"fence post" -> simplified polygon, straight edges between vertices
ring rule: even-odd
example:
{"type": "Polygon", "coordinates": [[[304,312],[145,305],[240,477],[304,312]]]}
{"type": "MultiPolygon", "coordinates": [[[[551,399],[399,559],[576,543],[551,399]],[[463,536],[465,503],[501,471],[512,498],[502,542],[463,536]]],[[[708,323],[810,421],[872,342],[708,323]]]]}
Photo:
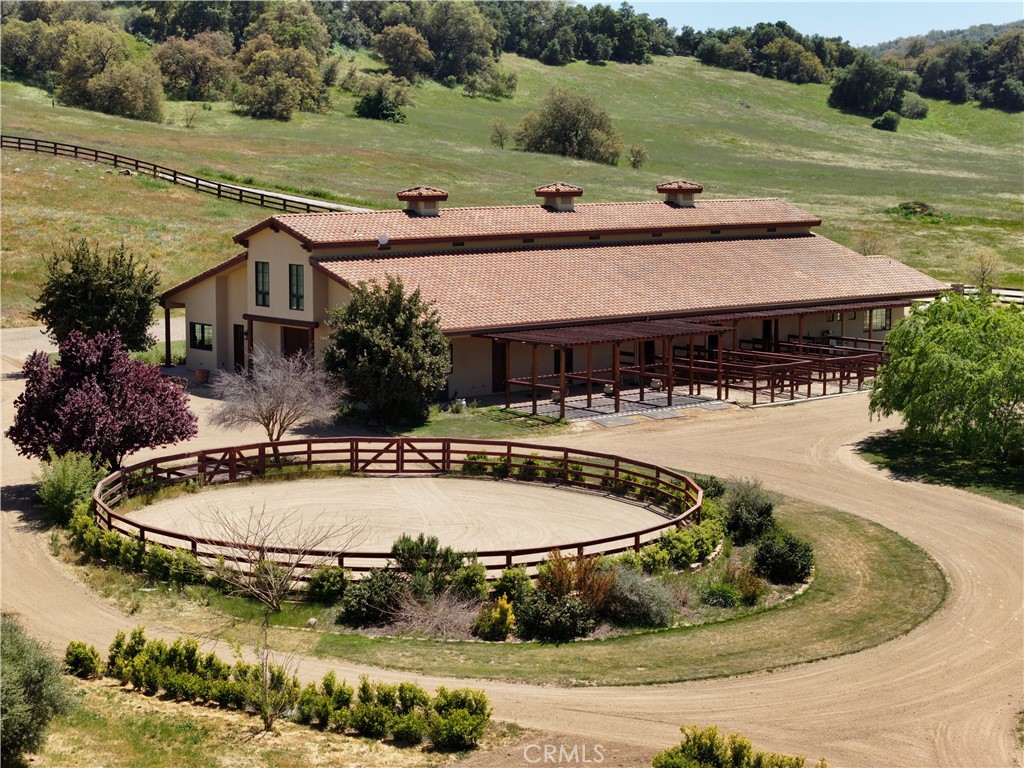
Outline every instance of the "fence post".
{"type": "Polygon", "coordinates": [[[396,445],[396,471],[399,475],[404,473],[404,451],[405,443],[404,438],[398,438],[398,441],[396,445]]]}

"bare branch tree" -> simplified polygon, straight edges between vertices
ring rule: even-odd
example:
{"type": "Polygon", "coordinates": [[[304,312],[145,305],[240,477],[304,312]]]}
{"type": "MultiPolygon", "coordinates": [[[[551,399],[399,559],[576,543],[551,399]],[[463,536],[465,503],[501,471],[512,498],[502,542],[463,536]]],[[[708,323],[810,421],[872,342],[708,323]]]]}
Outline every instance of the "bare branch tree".
{"type": "Polygon", "coordinates": [[[299,424],[316,425],[329,424],[336,416],[341,394],[317,360],[310,352],[287,356],[257,344],[252,353],[252,373],[218,371],[211,383],[211,391],[222,402],[212,419],[214,424],[232,428],[243,428],[253,425],[261,426],[274,446],[274,456],[279,459],[277,443],[290,428],[299,424]]]}
{"type": "Polygon", "coordinates": [[[977,287],[980,292],[984,294],[990,293],[996,278],[1002,272],[1004,265],[1001,256],[995,251],[989,248],[979,247],[974,249],[966,257],[964,267],[965,273],[969,282],[977,287]]]}
{"type": "Polygon", "coordinates": [[[276,515],[264,506],[260,509],[250,508],[248,515],[239,515],[213,507],[203,524],[204,536],[231,543],[223,546],[223,562],[218,565],[217,576],[232,592],[255,599],[268,609],[268,613],[279,612],[285,599],[299,588],[301,574],[318,566],[333,563],[336,552],[347,550],[364,538],[365,521],[348,522],[340,526],[320,522],[310,523],[303,520],[296,509],[276,515]]]}
{"type": "Polygon", "coordinates": [[[347,550],[364,539],[365,520],[336,525],[304,522],[296,509],[275,515],[264,506],[258,510],[251,507],[247,515],[239,515],[212,507],[202,525],[205,537],[228,542],[221,547],[223,559],[217,566],[217,576],[231,592],[255,599],[264,607],[260,638],[253,649],[258,663],[245,668],[240,680],[246,707],[258,714],[266,731],[270,731],[276,721],[294,708],[299,692],[294,659],[286,656],[283,663],[277,663],[269,641],[270,615],[281,610],[283,602],[299,588],[301,572],[333,562],[335,552],[347,550]]]}

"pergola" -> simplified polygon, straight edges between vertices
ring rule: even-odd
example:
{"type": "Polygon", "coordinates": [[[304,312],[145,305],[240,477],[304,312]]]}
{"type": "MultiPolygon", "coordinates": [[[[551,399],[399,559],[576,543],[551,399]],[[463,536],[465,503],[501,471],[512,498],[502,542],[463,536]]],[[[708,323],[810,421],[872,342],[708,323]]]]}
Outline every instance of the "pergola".
{"type": "Polygon", "coordinates": [[[619,413],[621,378],[623,374],[635,377],[639,383],[639,398],[643,402],[645,387],[665,388],[668,405],[672,405],[673,392],[676,385],[682,384],[675,374],[684,371],[690,395],[700,384],[700,375],[712,374],[716,380],[719,400],[722,392],[722,371],[721,342],[714,345],[718,351],[715,362],[695,359],[694,336],[714,336],[716,340],[731,329],[686,319],[673,318],[575,326],[480,334],[505,345],[505,371],[511,373],[511,346],[516,343],[529,345],[531,349],[531,371],[528,377],[505,377],[505,408],[511,407],[511,389],[513,385],[525,385],[531,388],[533,414],[537,413],[538,391],[556,393],[560,406],[560,418],[565,418],[567,386],[571,383],[586,383],[587,408],[592,406],[594,384],[611,388],[615,411],[619,413]],[[623,364],[621,350],[623,343],[661,342],[661,352],[650,361],[645,359],[644,343],[638,344],[638,355],[632,364],[623,364]],[[558,373],[538,375],[538,351],[540,347],[556,349],[559,355],[558,373]],[[566,371],[566,350],[584,348],[586,352],[586,371],[566,371]],[[612,346],[612,368],[594,369],[593,351],[594,346],[612,346]],[[688,361],[676,364],[676,339],[688,338],[688,361]]]}
{"type": "Polygon", "coordinates": [[[846,335],[847,313],[904,307],[912,302],[905,298],[859,302],[725,312],[691,318],[651,319],[478,334],[505,345],[505,406],[510,408],[512,386],[530,387],[533,413],[537,414],[538,392],[547,393],[560,404],[560,418],[565,418],[567,389],[572,384],[585,383],[587,408],[593,405],[594,385],[600,385],[602,393],[614,398],[614,412],[620,412],[622,376],[637,379],[641,403],[646,389],[664,390],[668,405],[672,406],[675,387],[688,386],[689,395],[699,394],[703,383],[714,381],[718,400],[731,389],[751,390],[756,405],[760,381],[765,384],[774,403],[776,392],[805,390],[810,398],[812,384],[820,383],[824,394],[828,381],[838,381],[841,393],[844,383],[856,379],[858,384],[876,372],[882,358],[883,340],[873,338],[873,323],[868,323],[867,338],[846,335]],[[740,340],[736,329],[742,320],[778,320],[785,317],[798,317],[798,332],[786,342],[777,338],[740,340]],[[813,338],[804,335],[804,316],[837,313],[840,326],[838,335],[813,338]],[[511,377],[512,344],[530,345],[530,376],[511,377]],[[538,374],[539,348],[557,349],[558,373],[538,374]],[[586,349],[586,370],[566,371],[566,351],[579,348],[586,349]],[[612,367],[595,368],[593,349],[602,346],[612,346],[612,367]],[[637,357],[623,362],[621,345],[637,343],[637,357]],[[650,355],[643,342],[660,342],[660,350],[650,355]],[[716,342],[695,346],[694,337],[715,337],[716,342]],[[723,349],[722,335],[733,334],[731,349],[723,349]],[[686,338],[685,347],[676,343],[686,338]]]}

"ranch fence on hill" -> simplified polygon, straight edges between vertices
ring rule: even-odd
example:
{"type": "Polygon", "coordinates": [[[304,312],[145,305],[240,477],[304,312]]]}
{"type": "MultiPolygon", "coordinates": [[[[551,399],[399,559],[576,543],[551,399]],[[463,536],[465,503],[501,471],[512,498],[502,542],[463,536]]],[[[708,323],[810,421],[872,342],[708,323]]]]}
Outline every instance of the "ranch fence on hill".
{"type": "Polygon", "coordinates": [[[183,186],[227,200],[292,213],[329,212],[361,209],[350,206],[243,187],[202,178],[160,165],[110,152],[71,144],[39,139],[7,135],[0,137],[0,148],[34,152],[95,162],[136,171],[173,184],[183,186]]]}

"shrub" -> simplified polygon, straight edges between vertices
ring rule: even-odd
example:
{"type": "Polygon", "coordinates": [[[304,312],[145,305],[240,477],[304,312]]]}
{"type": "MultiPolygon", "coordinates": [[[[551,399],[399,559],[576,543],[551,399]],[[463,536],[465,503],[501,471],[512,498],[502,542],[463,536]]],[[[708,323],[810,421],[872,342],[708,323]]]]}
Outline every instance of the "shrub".
{"type": "Polygon", "coordinates": [[[536,481],[540,473],[540,462],[535,458],[536,454],[534,454],[524,460],[522,465],[517,469],[517,479],[526,482],[536,481]]]}
{"type": "Polygon", "coordinates": [[[463,474],[471,476],[479,476],[487,473],[488,465],[488,460],[486,455],[482,454],[467,454],[462,464],[461,471],[463,474]]]}
{"type": "Polygon", "coordinates": [[[734,607],[739,600],[737,593],[733,585],[725,581],[715,579],[705,582],[701,590],[701,601],[708,605],[720,607],[734,607]]]}
{"type": "Polygon", "coordinates": [[[379,704],[361,701],[353,708],[350,720],[352,727],[362,736],[375,739],[384,739],[389,732],[393,713],[386,707],[379,704]]]}
{"type": "Polygon", "coordinates": [[[397,609],[405,588],[404,584],[398,573],[389,569],[372,569],[364,578],[353,582],[348,586],[341,602],[342,611],[337,620],[354,627],[385,624],[397,609]]]}
{"type": "Polygon", "coordinates": [[[722,497],[726,491],[726,485],[721,479],[714,475],[693,474],[692,478],[703,490],[705,500],[710,499],[716,499],[722,497]]]}
{"type": "Polygon", "coordinates": [[[716,520],[711,519],[703,521],[693,529],[694,533],[693,539],[697,560],[702,561],[712,554],[724,535],[723,526],[716,520]]]}
{"type": "Polygon", "coordinates": [[[144,559],[143,567],[148,578],[153,581],[168,581],[170,577],[172,565],[174,557],[172,552],[164,547],[156,544],[148,546],[144,559]]]}
{"type": "Polygon", "coordinates": [[[523,639],[532,639],[559,644],[587,635],[595,628],[595,618],[589,607],[582,600],[572,595],[556,598],[542,590],[535,590],[523,603],[519,608],[517,616],[517,632],[523,639]]]}
{"type": "Polygon", "coordinates": [[[88,455],[74,451],[58,456],[51,447],[48,451],[49,460],[42,465],[36,492],[43,508],[59,525],[68,525],[79,502],[90,502],[95,485],[102,479],[104,473],[94,467],[88,455]]]}
{"type": "Polygon", "coordinates": [[[462,566],[455,573],[451,582],[452,589],[460,599],[469,601],[485,599],[488,593],[487,576],[486,567],[474,558],[472,562],[462,566]]]}
{"type": "Polygon", "coordinates": [[[670,557],[668,552],[658,544],[652,544],[641,548],[639,555],[639,562],[642,570],[646,573],[654,575],[665,573],[670,570],[670,557]]]}
{"type": "Polygon", "coordinates": [[[508,456],[503,456],[491,465],[491,473],[493,478],[497,480],[507,479],[510,475],[511,469],[511,462],[508,456]]]}
{"type": "Polygon", "coordinates": [[[927,102],[917,94],[912,92],[908,92],[904,94],[900,107],[899,114],[908,119],[924,119],[928,114],[929,108],[927,102]]]}
{"type": "MultiPolygon", "coordinates": [[[[804,768],[805,762],[804,758],[754,750],[749,740],[737,733],[731,734],[727,737],[719,732],[715,726],[702,727],[685,725],[680,727],[683,737],[680,744],[656,755],[652,763],[652,768],[720,768],[726,766],[735,768],[804,768]]],[[[823,758],[816,768],[827,768],[823,758]]]]}
{"type": "Polygon", "coordinates": [[[613,623],[623,627],[665,627],[670,624],[676,603],[670,590],[662,583],[649,578],[630,568],[616,568],[614,585],[608,599],[604,613],[613,623]]]}
{"type": "Polygon", "coordinates": [[[431,702],[430,697],[424,689],[418,684],[411,682],[403,682],[398,685],[397,693],[398,705],[398,711],[402,714],[408,714],[425,707],[429,706],[431,702]]]}
{"type": "Polygon", "coordinates": [[[513,607],[518,606],[529,594],[533,588],[532,581],[522,566],[514,566],[503,570],[498,579],[493,583],[490,593],[491,600],[495,600],[503,595],[507,596],[513,607]]]}
{"type": "Polygon", "coordinates": [[[757,539],[774,528],[775,522],[773,513],[774,503],[768,494],[763,490],[759,481],[738,480],[733,483],[725,498],[726,522],[727,529],[737,544],[742,545],[757,539]]]}
{"type": "Polygon", "coordinates": [[[168,577],[171,583],[179,587],[194,584],[199,584],[205,582],[205,574],[196,557],[190,552],[180,549],[175,549],[171,554],[169,562],[169,570],[168,577]]]}
{"type": "Polygon", "coordinates": [[[667,553],[670,565],[676,571],[687,567],[692,563],[700,560],[695,543],[695,530],[690,528],[665,530],[658,539],[658,546],[667,553]]]}
{"type": "Polygon", "coordinates": [[[353,110],[356,117],[372,119],[401,124],[406,122],[406,116],[395,99],[383,89],[380,89],[362,96],[356,103],[353,110]]]}
{"type": "Polygon", "coordinates": [[[26,634],[16,619],[4,613],[0,619],[0,743],[0,763],[5,765],[19,763],[24,752],[37,752],[44,744],[48,725],[54,716],[70,712],[74,707],[73,690],[62,677],[60,661],[54,658],[35,640],[26,634]]]}
{"type": "Polygon", "coordinates": [[[871,122],[871,127],[876,129],[897,132],[900,121],[900,114],[894,111],[888,110],[871,122]]]}
{"type": "Polygon", "coordinates": [[[347,584],[347,570],[341,567],[324,564],[313,569],[307,582],[306,596],[309,601],[326,605],[333,605],[340,601],[344,596],[347,584]]]}
{"type": "Polygon", "coordinates": [[[502,594],[495,601],[484,604],[481,608],[474,624],[473,633],[484,640],[493,641],[504,641],[515,628],[515,616],[511,602],[506,595],[502,594]]]}
{"type": "Polygon", "coordinates": [[[443,686],[438,688],[428,726],[431,741],[436,749],[459,751],[474,747],[483,734],[490,719],[491,711],[487,698],[483,691],[465,688],[449,691],[443,686]]]}
{"type": "Polygon", "coordinates": [[[814,563],[812,543],[800,539],[785,530],[765,537],[757,545],[753,559],[754,568],[758,575],[774,583],[783,584],[791,584],[806,580],[810,575],[814,563]]]}
{"type": "Polygon", "coordinates": [[[747,606],[755,606],[767,590],[764,581],[758,577],[755,571],[749,567],[744,567],[736,569],[729,566],[724,578],[733,588],[740,603],[747,606]]]}
{"type": "Polygon", "coordinates": [[[295,721],[303,725],[311,725],[316,715],[319,706],[319,702],[321,695],[314,683],[309,683],[302,691],[298,699],[294,716],[295,721]]]}
{"type": "Polygon", "coordinates": [[[72,641],[67,647],[65,657],[65,666],[68,673],[74,676],[86,679],[97,678],[103,676],[104,665],[97,649],[93,646],[87,646],[84,642],[72,641]]]}
{"type": "Polygon", "coordinates": [[[394,717],[391,726],[392,735],[396,743],[403,745],[418,745],[424,740],[428,731],[428,724],[424,715],[418,712],[410,712],[410,713],[394,717]]]}

